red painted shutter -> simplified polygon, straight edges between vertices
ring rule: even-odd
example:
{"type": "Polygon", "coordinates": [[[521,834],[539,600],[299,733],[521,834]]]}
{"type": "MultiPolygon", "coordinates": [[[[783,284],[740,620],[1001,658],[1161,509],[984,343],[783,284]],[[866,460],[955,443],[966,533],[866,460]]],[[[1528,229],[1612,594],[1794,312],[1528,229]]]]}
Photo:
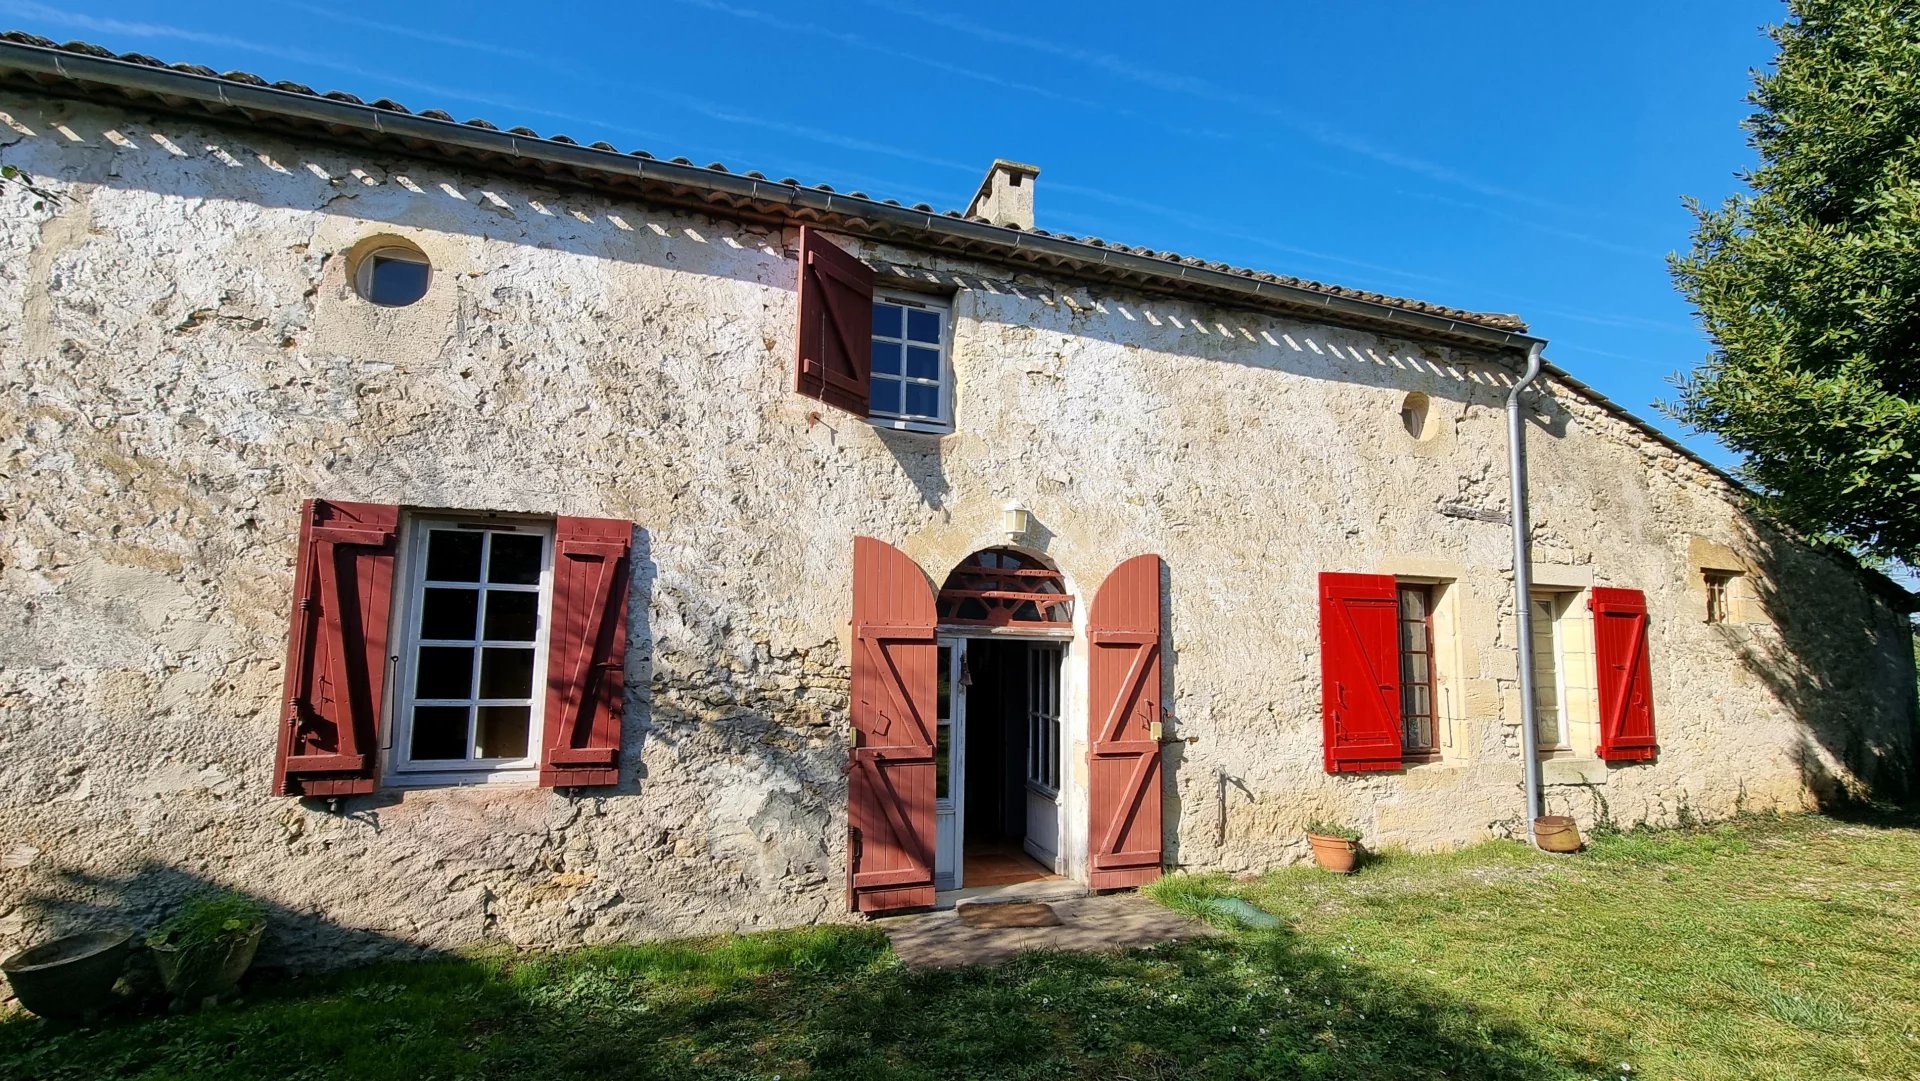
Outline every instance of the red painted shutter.
{"type": "Polygon", "coordinates": [[[861,417],[868,416],[870,397],[870,370],[874,271],[809,226],[802,226],[800,240],[799,313],[796,391],[861,417]]]}
{"type": "Polygon", "coordinates": [[[1323,750],[1325,770],[1330,773],[1402,769],[1401,690],[1399,668],[1396,583],[1392,576],[1324,573],[1319,577],[1323,692],[1323,750]]]}
{"type": "Polygon", "coordinates": [[[1161,558],[1152,554],[1133,557],[1119,565],[1099,587],[1089,611],[1090,663],[1089,885],[1097,890],[1140,885],[1160,877],[1162,854],[1161,746],[1156,726],[1163,721],[1161,642],[1161,558]]]}
{"type": "Polygon", "coordinates": [[[934,741],[938,655],[934,593],[923,571],[901,551],[867,536],[854,538],[853,637],[850,695],[854,742],[849,780],[849,887],[851,908],[859,912],[881,912],[934,904],[932,852],[936,826],[934,741]]]}
{"type": "Polygon", "coordinates": [[[552,601],[540,784],[549,787],[595,786],[616,784],[624,700],[624,677],[633,523],[622,520],[560,516],[555,527],[552,601]]]}
{"type": "Polygon", "coordinates": [[[378,724],[384,700],[389,623],[399,510],[398,506],[309,499],[303,503],[295,572],[295,602],[291,620],[284,698],[275,762],[274,794],[329,797],[373,792],[377,777],[378,724]]]}
{"type": "Polygon", "coordinates": [[[1647,627],[1648,615],[1644,593],[1639,590],[1597,587],[1592,590],[1591,608],[1593,613],[1601,720],[1598,756],[1609,761],[1651,760],[1656,754],[1647,627]]]}

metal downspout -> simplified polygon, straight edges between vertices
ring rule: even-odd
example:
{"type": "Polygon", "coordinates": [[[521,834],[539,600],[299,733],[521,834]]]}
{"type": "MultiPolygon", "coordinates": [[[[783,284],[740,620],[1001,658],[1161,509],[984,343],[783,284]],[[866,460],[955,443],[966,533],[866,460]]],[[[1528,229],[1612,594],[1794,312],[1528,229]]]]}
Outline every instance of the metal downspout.
{"type": "Polygon", "coordinates": [[[1519,682],[1522,719],[1521,731],[1526,812],[1521,825],[1530,844],[1534,841],[1533,820],[1541,814],[1541,767],[1538,752],[1537,714],[1534,683],[1533,633],[1531,603],[1530,529],[1527,498],[1526,421],[1520,395],[1538,378],[1542,370],[1544,342],[1535,342],[1529,350],[1525,374],[1513,387],[1507,399],[1511,493],[1511,520],[1513,555],[1513,577],[1517,619],[1519,682]]]}

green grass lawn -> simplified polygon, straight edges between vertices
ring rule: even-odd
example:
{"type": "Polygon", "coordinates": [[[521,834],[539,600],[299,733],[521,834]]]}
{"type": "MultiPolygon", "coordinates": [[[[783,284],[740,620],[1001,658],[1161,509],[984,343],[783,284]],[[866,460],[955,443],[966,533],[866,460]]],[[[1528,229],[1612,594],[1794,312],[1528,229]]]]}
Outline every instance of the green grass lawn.
{"type": "Polygon", "coordinates": [[[1236,894],[1282,917],[1285,925],[1103,957],[1038,952],[1000,967],[928,972],[903,970],[874,927],[829,927],[699,942],[397,964],[255,989],[246,1003],[193,1015],[129,1018],[62,1033],[24,1016],[0,1022],[0,1078],[529,1078],[1418,1078],[1620,1078],[1725,1079],[1920,1078],[1920,835],[1913,819],[1865,821],[1758,819],[1707,831],[1611,836],[1580,857],[1554,858],[1503,842],[1444,856],[1386,856],[1346,879],[1297,868],[1246,881],[1175,876],[1150,889],[1164,904],[1193,911],[1217,894],[1236,894]]]}

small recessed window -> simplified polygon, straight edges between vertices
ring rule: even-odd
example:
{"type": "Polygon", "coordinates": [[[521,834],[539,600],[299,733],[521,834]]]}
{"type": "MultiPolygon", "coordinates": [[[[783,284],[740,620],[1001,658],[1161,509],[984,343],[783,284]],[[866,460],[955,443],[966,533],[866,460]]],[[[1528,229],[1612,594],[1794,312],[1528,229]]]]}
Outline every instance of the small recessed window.
{"type": "Polygon", "coordinates": [[[1731,581],[1736,576],[1728,572],[1705,571],[1706,593],[1706,622],[1716,624],[1723,624],[1729,621],[1729,597],[1731,581]]]}
{"type": "Polygon", "coordinates": [[[424,297],[430,284],[431,268],[425,255],[416,250],[400,247],[383,247],[370,252],[360,260],[356,276],[356,289],[364,299],[379,305],[393,307],[410,305],[424,297]]]}
{"type": "Polygon", "coordinates": [[[1411,392],[1404,399],[1401,411],[1401,420],[1408,434],[1417,440],[1424,440],[1429,436],[1428,425],[1430,409],[1430,397],[1423,392],[1411,392]]]}

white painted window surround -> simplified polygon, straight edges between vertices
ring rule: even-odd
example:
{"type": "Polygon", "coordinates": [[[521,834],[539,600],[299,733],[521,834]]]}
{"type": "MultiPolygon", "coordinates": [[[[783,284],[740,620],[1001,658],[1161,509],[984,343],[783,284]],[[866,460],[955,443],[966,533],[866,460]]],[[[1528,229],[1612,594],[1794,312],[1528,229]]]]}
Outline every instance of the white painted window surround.
{"type": "Polygon", "coordinates": [[[553,531],[550,521],[418,517],[402,522],[406,540],[400,575],[398,629],[388,746],[389,780],[398,785],[535,780],[541,740],[551,604],[553,531]]]}

